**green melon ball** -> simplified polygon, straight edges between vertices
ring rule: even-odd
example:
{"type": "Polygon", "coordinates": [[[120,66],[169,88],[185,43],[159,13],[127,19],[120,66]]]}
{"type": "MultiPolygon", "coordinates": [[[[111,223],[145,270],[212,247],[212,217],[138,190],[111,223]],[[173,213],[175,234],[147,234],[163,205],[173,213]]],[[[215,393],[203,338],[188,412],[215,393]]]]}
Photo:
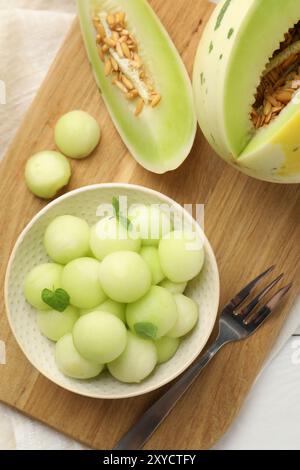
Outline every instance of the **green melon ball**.
{"type": "Polygon", "coordinates": [[[124,251],[128,251],[139,252],[141,245],[141,239],[131,237],[130,232],[126,230],[125,226],[117,221],[116,218],[110,217],[106,217],[98,222],[91,230],[90,245],[92,252],[96,258],[101,261],[108,255],[115,252],[124,251]]]}
{"type": "Polygon", "coordinates": [[[71,158],[77,159],[81,159],[89,156],[100,142],[101,134],[100,128],[96,120],[90,115],[84,111],[76,110],[77,111],[72,111],[62,116],[58,121],[55,127],[55,142],[57,146],[63,154],[71,158]]]}
{"type": "Polygon", "coordinates": [[[128,332],[128,338],[126,347],[123,353],[114,361],[108,364],[108,369],[112,376],[118,380],[125,383],[139,383],[151,374],[155,367],[157,362],[157,355],[154,343],[150,340],[146,340],[138,337],[130,332],[128,332]]]}
{"type": "Polygon", "coordinates": [[[145,295],[150,288],[151,284],[151,273],[147,265],[140,255],[136,253],[128,251],[111,253],[102,261],[100,268],[100,281],[104,291],[108,297],[118,302],[125,303],[135,302],[140,298],[145,295]]]}
{"type": "Polygon", "coordinates": [[[166,235],[159,243],[159,253],[162,270],[167,278],[173,282],[178,283],[188,282],[194,278],[201,272],[204,263],[205,255],[203,244],[201,240],[197,238],[196,234],[186,232],[176,231],[166,235]]]}
{"type": "Polygon", "coordinates": [[[93,312],[81,317],[80,318],[75,325],[73,331],[73,338],[75,347],[83,357],[97,363],[108,363],[114,360],[122,354],[126,346],[127,340],[127,331],[124,323],[115,316],[105,312],[93,312]]]}
{"type": "Polygon", "coordinates": [[[152,278],[152,284],[155,285],[159,284],[164,278],[165,277],[161,267],[160,262],[158,250],[157,248],[149,246],[145,246],[141,248],[140,254],[141,256],[144,260],[148,266],[151,272],[152,278]]]}
{"type": "Polygon", "coordinates": [[[80,258],[70,262],[63,268],[62,277],[62,287],[69,295],[71,304],[80,309],[91,309],[97,306],[106,300],[106,296],[102,288],[99,278],[100,263],[96,260],[91,258],[80,258]]]}
{"type": "Polygon", "coordinates": [[[174,283],[171,281],[167,279],[164,279],[159,285],[167,290],[172,294],[183,294],[186,289],[188,283],[187,282],[179,283],[174,283]]]}
{"type": "Polygon", "coordinates": [[[126,322],[125,315],[126,305],[121,303],[116,302],[110,299],[109,299],[97,307],[93,309],[86,309],[80,310],[80,316],[82,316],[95,311],[98,311],[110,313],[114,315],[118,318],[124,323],[126,322]]]}
{"type": "Polygon", "coordinates": [[[44,237],[44,244],[46,251],[50,258],[56,262],[64,265],[77,258],[81,258],[87,256],[89,253],[89,246],[90,230],[89,226],[85,220],[69,215],[58,217],[51,222],[47,228],[44,237]]]}
{"type": "Polygon", "coordinates": [[[91,379],[97,377],[101,373],[104,368],[104,365],[99,364],[89,361],[85,359],[79,354],[74,345],[73,341],[72,334],[67,334],[58,341],[56,345],[55,354],[55,358],[58,369],[65,375],[72,378],[82,380],[86,380],[91,379]]]}
{"type": "Polygon", "coordinates": [[[172,226],[171,217],[162,211],[155,205],[150,206],[142,205],[135,205],[130,208],[129,212],[129,216],[132,226],[132,231],[142,239],[142,244],[145,246],[155,246],[157,247],[161,238],[172,230],[172,226]]]}
{"type": "Polygon", "coordinates": [[[40,330],[43,335],[52,341],[57,342],[61,338],[67,334],[72,332],[74,326],[79,317],[79,313],[77,309],[71,306],[69,306],[64,312],[60,312],[55,310],[45,311],[39,311],[37,315],[37,323],[40,330]]]}
{"type": "Polygon", "coordinates": [[[68,184],[71,176],[71,167],[69,162],[65,156],[55,151],[43,151],[32,156],[27,162],[25,170],[25,179],[27,186],[32,193],[37,196],[44,199],[52,199],[62,188],[68,184]]]}
{"type": "Polygon", "coordinates": [[[175,324],[178,316],[176,303],[173,295],[161,287],[153,286],[146,295],[136,302],[128,305],[126,309],[126,320],[130,330],[134,333],[139,333],[144,335],[149,330],[151,335],[154,339],[158,339],[168,334],[168,333],[175,324]]]}
{"type": "Polygon", "coordinates": [[[183,295],[179,294],[174,296],[175,301],[177,306],[178,313],[178,317],[176,322],[172,329],[168,332],[168,336],[172,338],[179,338],[184,336],[190,332],[195,326],[199,318],[199,307],[197,303],[193,300],[183,295]]]}
{"type": "Polygon", "coordinates": [[[24,294],[27,301],[34,307],[39,310],[49,310],[52,308],[43,302],[42,297],[42,293],[44,289],[55,290],[61,288],[63,268],[62,266],[54,263],[48,263],[37,266],[30,271],[27,275],[24,282],[24,294]]]}
{"type": "Polygon", "coordinates": [[[157,351],[158,364],[161,364],[166,362],[170,360],[175,354],[176,353],[180,343],[180,340],[177,338],[173,338],[165,336],[155,342],[155,344],[157,351]]]}

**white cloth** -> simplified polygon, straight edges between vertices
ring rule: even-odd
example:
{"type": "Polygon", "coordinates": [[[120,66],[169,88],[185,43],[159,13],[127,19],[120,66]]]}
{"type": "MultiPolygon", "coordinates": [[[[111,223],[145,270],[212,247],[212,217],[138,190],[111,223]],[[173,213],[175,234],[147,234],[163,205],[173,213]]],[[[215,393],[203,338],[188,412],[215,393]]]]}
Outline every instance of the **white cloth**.
{"type": "MultiPolygon", "coordinates": [[[[0,81],[5,82],[6,94],[6,102],[4,106],[3,86],[0,86],[0,157],[2,157],[9,142],[17,129],[28,106],[31,102],[49,67],[72,21],[75,11],[74,0],[69,0],[0,0],[0,81]]],[[[289,361],[293,351],[290,343],[271,364],[254,387],[240,415],[231,429],[216,448],[276,448],[300,448],[299,438],[300,406],[295,387],[300,385],[300,370],[289,361]],[[291,425],[294,416],[298,416],[298,429],[291,425]],[[273,430],[280,425],[275,439],[273,430]],[[284,415],[277,412],[284,410],[284,415]]],[[[0,449],[82,449],[82,446],[36,422],[27,418],[3,405],[0,405],[0,449]]],[[[300,323],[300,298],[289,317],[273,351],[271,359],[275,357],[289,339],[300,323]]]]}

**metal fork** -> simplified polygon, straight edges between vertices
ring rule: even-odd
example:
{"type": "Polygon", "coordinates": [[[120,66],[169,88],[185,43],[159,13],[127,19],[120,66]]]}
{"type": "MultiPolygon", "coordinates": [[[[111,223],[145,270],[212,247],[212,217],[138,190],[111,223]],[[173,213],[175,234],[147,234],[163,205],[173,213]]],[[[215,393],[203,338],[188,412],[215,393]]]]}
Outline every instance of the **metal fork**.
{"type": "Polygon", "coordinates": [[[181,376],[179,380],[150,407],[142,416],[139,420],[118,443],[113,450],[136,450],[141,449],[172,410],[179,400],[196,380],[204,368],[211,360],[216,353],[226,344],[242,340],[252,335],[267,319],[290,289],[292,285],[292,283],[282,288],[275,293],[266,304],[260,307],[260,303],[265,297],[278,283],[283,278],[282,274],[265,287],[258,295],[243,308],[239,309],[255,288],[270,272],[274,270],[275,266],[273,266],[267,270],[251,282],[243,289],[226,305],[221,314],[219,324],[219,333],[216,340],[203,356],[202,356],[181,376]]]}

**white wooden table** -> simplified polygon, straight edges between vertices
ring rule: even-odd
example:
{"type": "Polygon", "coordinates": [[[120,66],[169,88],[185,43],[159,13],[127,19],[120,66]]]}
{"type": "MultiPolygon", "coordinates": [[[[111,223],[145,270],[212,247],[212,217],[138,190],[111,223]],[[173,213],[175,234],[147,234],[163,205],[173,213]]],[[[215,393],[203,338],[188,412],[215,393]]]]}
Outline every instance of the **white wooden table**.
{"type": "MultiPolygon", "coordinates": [[[[0,158],[3,154],[6,146],[12,137],[43,78],[72,20],[74,12],[74,0],[69,0],[0,0],[0,86],[0,158]]],[[[279,342],[278,347],[286,343],[277,356],[265,369],[254,386],[238,418],[227,434],[217,445],[216,449],[300,449],[300,328],[296,337],[290,337],[300,320],[300,298],[298,309],[293,313],[279,342]]],[[[19,414],[0,404],[0,448],[35,449],[81,449],[78,444],[19,414]]]]}

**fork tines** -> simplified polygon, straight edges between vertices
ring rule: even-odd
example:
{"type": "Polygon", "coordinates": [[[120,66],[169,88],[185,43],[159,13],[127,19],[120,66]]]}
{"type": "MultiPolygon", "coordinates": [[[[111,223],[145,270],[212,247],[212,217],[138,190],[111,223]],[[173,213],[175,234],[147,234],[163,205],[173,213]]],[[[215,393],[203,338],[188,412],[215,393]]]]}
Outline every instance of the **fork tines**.
{"type": "Polygon", "coordinates": [[[227,308],[231,306],[232,314],[242,322],[243,322],[244,326],[250,329],[255,329],[267,319],[288,292],[292,286],[292,283],[278,290],[268,301],[265,305],[258,309],[260,303],[273,289],[285,275],[281,274],[264,288],[252,301],[241,310],[237,308],[246,300],[256,287],[270,272],[274,270],[275,266],[272,266],[267,270],[252,281],[231,300],[227,308]]]}

